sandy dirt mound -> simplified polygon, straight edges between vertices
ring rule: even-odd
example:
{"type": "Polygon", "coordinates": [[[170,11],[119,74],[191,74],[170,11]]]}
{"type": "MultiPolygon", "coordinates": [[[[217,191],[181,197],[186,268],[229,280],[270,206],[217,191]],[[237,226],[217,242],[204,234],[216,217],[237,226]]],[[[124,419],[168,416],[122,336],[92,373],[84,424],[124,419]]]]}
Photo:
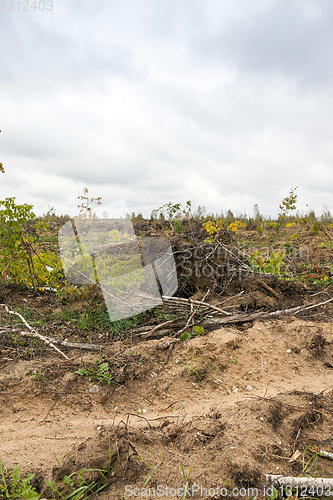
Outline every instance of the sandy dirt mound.
{"type": "MultiPolygon", "coordinates": [[[[131,489],[141,488],[151,471],[159,464],[147,485],[152,488],[162,487],[179,488],[184,486],[182,465],[187,474],[192,466],[189,486],[208,488],[265,486],[265,474],[275,472],[288,475],[299,475],[311,455],[321,447],[330,452],[332,419],[332,329],[330,323],[306,321],[292,317],[282,320],[258,321],[243,331],[233,327],[221,327],[185,342],[177,342],[166,365],[168,337],[142,342],[124,344],[117,342],[105,349],[101,358],[94,354],[72,357],[67,363],[54,355],[29,361],[10,362],[3,368],[0,378],[1,402],[1,454],[7,466],[22,463],[22,472],[36,472],[35,485],[43,492],[45,479],[52,479],[59,485],[65,475],[83,469],[102,469],[111,471],[104,480],[108,486],[99,494],[119,498],[131,489]],[[97,366],[107,361],[112,377],[109,386],[75,373],[78,369],[96,365],[97,358],[97,366]],[[302,453],[294,460],[290,460],[298,449],[302,453]],[[90,392],[94,386],[98,386],[98,392],[90,392]],[[39,380],[33,372],[41,374],[39,380]]],[[[321,475],[331,476],[331,461],[320,457],[315,467],[322,468],[321,475]]]]}

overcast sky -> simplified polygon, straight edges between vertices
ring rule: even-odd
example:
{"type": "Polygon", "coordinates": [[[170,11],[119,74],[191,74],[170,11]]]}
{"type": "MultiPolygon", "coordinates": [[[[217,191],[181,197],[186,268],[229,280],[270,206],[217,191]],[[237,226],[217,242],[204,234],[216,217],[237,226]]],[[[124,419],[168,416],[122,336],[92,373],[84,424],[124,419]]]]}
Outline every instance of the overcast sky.
{"type": "Polygon", "coordinates": [[[18,11],[18,1],[7,0],[0,8],[0,157],[7,173],[0,175],[0,199],[15,195],[17,202],[34,204],[36,214],[46,213],[51,205],[59,213],[77,214],[78,197],[86,186],[91,196],[101,196],[104,204],[125,198],[130,210],[146,215],[166,202],[184,202],[189,199],[197,206],[204,205],[208,212],[232,211],[252,216],[255,202],[263,214],[276,216],[280,202],[294,186],[298,186],[298,209],[305,212],[311,207],[321,214],[325,206],[333,212],[333,0],[203,0],[53,0],[37,1],[37,11],[31,7],[33,0],[24,0],[30,11],[18,11]]]}

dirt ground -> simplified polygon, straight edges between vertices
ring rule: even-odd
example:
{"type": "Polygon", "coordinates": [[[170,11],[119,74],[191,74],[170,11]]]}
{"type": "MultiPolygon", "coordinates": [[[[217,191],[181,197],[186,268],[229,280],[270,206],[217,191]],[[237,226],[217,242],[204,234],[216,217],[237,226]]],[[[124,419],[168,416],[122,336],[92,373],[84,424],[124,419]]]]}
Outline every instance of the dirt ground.
{"type": "MultiPolygon", "coordinates": [[[[220,498],[233,495],[232,488],[258,488],[260,496],[264,496],[265,474],[332,477],[332,460],[315,454],[323,450],[332,453],[333,393],[333,302],[294,315],[269,317],[223,325],[218,313],[202,321],[204,333],[184,342],[170,339],[171,329],[151,339],[129,332],[120,340],[103,342],[101,353],[64,349],[70,360],[66,360],[50,348],[29,360],[12,358],[6,346],[0,345],[0,457],[7,468],[21,464],[21,474],[34,473],[33,483],[44,499],[56,498],[45,486],[44,479],[52,480],[59,486],[64,476],[83,469],[112,469],[106,478],[107,485],[96,498],[115,499],[137,497],[181,498],[186,478],[192,498],[220,498]],[[107,385],[76,373],[80,369],[108,362],[111,383],[107,385]]],[[[245,293],[236,298],[233,307],[239,310],[279,310],[304,304],[308,305],[326,301],[333,296],[331,289],[315,289],[267,276],[261,278],[270,288],[262,287],[257,278],[249,277],[238,286],[245,293]]],[[[11,308],[28,305],[35,312],[55,308],[52,299],[22,291],[3,290],[2,301],[11,308]]],[[[71,336],[70,325],[49,322],[40,333],[51,336],[61,328],[62,339],[71,336]]],[[[209,301],[217,306],[227,299],[216,293],[209,301]]],[[[194,298],[202,300],[205,291],[198,289],[194,298]]]]}

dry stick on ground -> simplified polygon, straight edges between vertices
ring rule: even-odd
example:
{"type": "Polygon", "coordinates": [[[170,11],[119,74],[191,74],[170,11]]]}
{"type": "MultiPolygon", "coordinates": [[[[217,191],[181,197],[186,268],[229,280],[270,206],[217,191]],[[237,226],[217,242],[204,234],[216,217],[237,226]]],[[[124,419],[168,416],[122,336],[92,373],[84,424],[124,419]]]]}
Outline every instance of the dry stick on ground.
{"type": "MultiPolygon", "coordinates": [[[[175,334],[176,335],[178,335],[184,332],[188,327],[191,321],[198,310],[199,310],[200,306],[198,306],[193,312],[193,302],[191,302],[191,313],[184,327],[175,334]]],[[[202,302],[204,301],[207,296],[211,291],[211,289],[208,289],[208,290],[204,297],[202,302]]]]}
{"type": "Polygon", "coordinates": [[[175,297],[162,296],[162,299],[165,301],[175,302],[191,304],[191,303],[197,305],[201,306],[205,306],[208,308],[212,309],[225,315],[228,316],[232,315],[232,313],[228,312],[213,305],[205,302],[203,301],[199,301],[191,299],[187,299],[183,298],[175,297]]]}
{"type": "Polygon", "coordinates": [[[47,344],[54,349],[65,358],[68,359],[68,357],[59,349],[51,342],[45,337],[41,335],[33,328],[29,325],[22,315],[14,311],[9,310],[9,308],[4,304],[0,304],[1,307],[4,307],[7,313],[12,314],[18,316],[31,332],[32,336],[41,340],[47,344]]]}
{"type": "Polygon", "coordinates": [[[331,298],[327,300],[326,301],[315,304],[308,306],[302,307],[304,306],[299,306],[291,309],[287,309],[270,313],[267,314],[266,317],[271,316],[280,315],[284,315],[301,312],[324,305],[328,303],[333,301],[333,298],[331,298]]]}
{"type": "Polygon", "coordinates": [[[324,478],[302,477],[295,477],[276,475],[270,474],[266,474],[266,482],[277,486],[281,486],[295,488],[301,488],[303,487],[307,489],[310,487],[318,488],[319,486],[323,488],[329,488],[330,491],[333,487],[333,478],[324,478]]]}
{"type": "Polygon", "coordinates": [[[176,319],[170,320],[160,324],[152,328],[151,330],[136,334],[139,336],[144,336],[148,335],[149,336],[155,332],[156,331],[164,327],[165,326],[170,325],[175,322],[180,320],[177,317],[176,319]]]}
{"type": "MultiPolygon", "coordinates": [[[[66,347],[85,349],[92,350],[100,350],[104,347],[101,345],[89,344],[75,343],[63,341],[57,339],[53,339],[49,337],[45,337],[43,338],[55,344],[59,344],[66,347]]],[[[31,337],[35,337],[36,336],[32,333],[28,332],[20,331],[20,335],[23,336],[31,337]]]]}
{"type": "Polygon", "coordinates": [[[265,318],[272,317],[280,315],[285,315],[292,314],[305,311],[314,308],[321,306],[333,301],[333,298],[329,299],[329,300],[308,306],[299,306],[291,309],[279,310],[269,313],[263,312],[265,311],[260,311],[255,313],[240,315],[231,316],[226,318],[221,318],[219,321],[220,324],[234,323],[241,322],[251,321],[257,318],[265,318]]]}
{"type": "Polygon", "coordinates": [[[281,298],[280,294],[279,294],[263,281],[259,279],[257,281],[261,286],[278,299],[280,300],[281,298]]]}
{"type": "MultiPolygon", "coordinates": [[[[176,322],[180,321],[181,318],[176,318],[163,323],[156,326],[150,330],[146,332],[139,334],[139,336],[145,336],[149,337],[156,331],[164,327],[176,322]]],[[[163,296],[163,300],[166,301],[179,303],[182,305],[190,305],[191,309],[192,310],[195,303],[198,302],[190,299],[182,299],[174,297],[169,297],[163,296]]],[[[194,316],[201,306],[201,301],[200,304],[195,310],[195,311],[191,311],[191,314],[187,321],[186,326],[180,331],[176,333],[178,334],[185,330],[194,316]]],[[[211,290],[209,289],[203,298],[205,299],[211,290]]],[[[231,314],[230,312],[226,314],[231,314]]]]}

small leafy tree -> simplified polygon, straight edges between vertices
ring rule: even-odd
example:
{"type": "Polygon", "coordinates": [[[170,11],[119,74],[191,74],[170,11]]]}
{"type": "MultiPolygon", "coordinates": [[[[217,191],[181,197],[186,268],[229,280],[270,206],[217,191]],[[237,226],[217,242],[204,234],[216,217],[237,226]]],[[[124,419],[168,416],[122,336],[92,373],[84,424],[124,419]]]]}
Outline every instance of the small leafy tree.
{"type": "Polygon", "coordinates": [[[192,207],[192,203],[189,199],[186,203],[186,207],[182,209],[182,203],[175,203],[169,202],[160,207],[156,210],[153,209],[152,216],[154,212],[155,217],[159,213],[164,216],[164,213],[172,229],[177,232],[182,232],[183,227],[182,226],[181,221],[185,219],[189,219],[191,216],[192,207]]]}
{"type": "Polygon", "coordinates": [[[280,229],[283,222],[290,212],[296,210],[297,194],[295,194],[295,192],[298,187],[295,187],[290,190],[289,196],[285,197],[282,201],[282,205],[279,205],[280,211],[279,216],[280,224],[278,230],[280,229]]]}
{"type": "Polygon", "coordinates": [[[38,238],[38,232],[45,227],[45,223],[40,222],[35,224],[34,228],[27,227],[26,223],[36,217],[32,211],[33,205],[24,204],[20,205],[15,203],[15,197],[10,197],[0,201],[0,239],[2,244],[1,253],[0,273],[2,277],[6,277],[17,283],[23,282],[32,286],[36,290],[35,272],[34,265],[36,254],[33,244],[38,238]],[[26,273],[27,268],[30,281],[26,273]]]}
{"type": "Polygon", "coordinates": [[[97,205],[101,205],[101,197],[91,198],[88,197],[89,192],[88,188],[84,188],[83,191],[83,195],[79,196],[77,198],[83,202],[77,206],[80,210],[79,217],[81,219],[87,219],[92,218],[92,212],[91,203],[96,202],[97,205]]]}
{"type": "Polygon", "coordinates": [[[208,221],[202,224],[202,225],[206,230],[209,235],[209,237],[204,240],[204,244],[205,243],[213,244],[217,239],[220,228],[223,228],[223,224],[225,223],[225,219],[217,219],[216,222],[211,220],[208,221]]]}
{"type": "Polygon", "coordinates": [[[283,219],[291,212],[289,211],[294,211],[296,208],[297,196],[295,192],[298,187],[294,187],[296,188],[292,188],[288,196],[283,199],[281,205],[279,205],[280,210],[279,217],[283,218],[283,219]]]}

